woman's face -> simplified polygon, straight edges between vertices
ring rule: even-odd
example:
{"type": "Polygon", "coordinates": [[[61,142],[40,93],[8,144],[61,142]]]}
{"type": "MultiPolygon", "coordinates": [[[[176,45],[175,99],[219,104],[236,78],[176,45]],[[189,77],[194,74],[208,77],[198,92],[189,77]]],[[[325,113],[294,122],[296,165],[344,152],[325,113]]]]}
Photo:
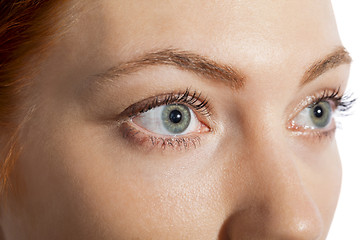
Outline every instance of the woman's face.
{"type": "Polygon", "coordinates": [[[341,168],[334,135],[335,121],[330,114],[340,103],[338,97],[344,93],[349,67],[349,57],[341,47],[331,7],[330,1],[269,1],[265,0],[251,1],[131,1],[110,0],[88,2],[74,15],[72,24],[41,64],[32,89],[30,102],[37,105],[32,117],[25,127],[21,140],[23,150],[14,170],[21,195],[15,197],[11,195],[1,213],[1,224],[7,239],[325,239],[336,207],[341,179],[341,168]]]}

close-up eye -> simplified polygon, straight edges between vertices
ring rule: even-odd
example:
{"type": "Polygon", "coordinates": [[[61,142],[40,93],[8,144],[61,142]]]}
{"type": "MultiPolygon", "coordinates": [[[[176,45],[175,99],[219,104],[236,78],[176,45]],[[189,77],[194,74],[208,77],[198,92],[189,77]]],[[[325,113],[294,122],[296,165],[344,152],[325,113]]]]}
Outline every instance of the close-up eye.
{"type": "Polygon", "coordinates": [[[350,95],[340,95],[339,92],[339,88],[336,90],[324,90],[320,96],[315,96],[307,97],[305,101],[301,105],[307,106],[301,110],[290,122],[289,129],[296,132],[300,132],[315,133],[316,136],[328,135],[336,130],[336,125],[338,115],[337,113],[341,112],[340,116],[346,116],[348,111],[350,110],[355,101],[355,99],[350,95]]]}
{"type": "Polygon", "coordinates": [[[202,134],[211,132],[210,123],[210,105],[208,99],[203,97],[200,93],[186,89],[186,91],[177,93],[170,93],[149,98],[134,104],[126,109],[122,114],[126,120],[120,126],[124,137],[134,142],[139,146],[159,146],[164,149],[169,146],[173,149],[181,150],[199,146],[202,134]]]}
{"type": "Polygon", "coordinates": [[[144,129],[155,134],[168,136],[183,135],[190,133],[199,132],[204,125],[199,121],[194,113],[190,108],[185,105],[181,104],[171,104],[169,105],[163,105],[152,109],[146,112],[140,114],[132,119],[135,124],[144,129]]]}
{"type": "Polygon", "coordinates": [[[324,129],[331,125],[332,123],[332,119],[334,108],[333,103],[332,103],[328,101],[321,101],[307,107],[300,112],[293,120],[292,124],[299,127],[303,129],[324,129]]]}

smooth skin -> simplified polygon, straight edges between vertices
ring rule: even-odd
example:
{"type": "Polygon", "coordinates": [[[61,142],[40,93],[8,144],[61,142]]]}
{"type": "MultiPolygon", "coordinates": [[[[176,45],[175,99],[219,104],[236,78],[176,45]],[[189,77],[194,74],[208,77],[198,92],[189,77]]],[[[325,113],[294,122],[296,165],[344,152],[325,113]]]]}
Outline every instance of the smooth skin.
{"type": "Polygon", "coordinates": [[[20,195],[9,194],[7,204],[1,208],[1,225],[6,240],[37,239],[278,239],[326,239],[336,206],[341,182],[341,166],[334,137],[317,138],[294,133],[286,128],[289,118],[298,104],[307,96],[328,89],[338,89],[344,92],[349,70],[347,63],[328,71],[300,88],[300,81],[309,66],[341,46],[330,1],[326,0],[276,1],[263,0],[185,1],[108,0],[87,2],[76,13],[69,29],[49,51],[47,57],[39,66],[27,103],[37,107],[21,135],[22,152],[14,170],[20,195]],[[107,116],[115,116],[133,104],[147,98],[169,92],[184,90],[189,87],[206,95],[211,103],[210,132],[197,133],[201,140],[201,146],[184,150],[164,149],[156,146],[151,150],[123,137],[117,125],[107,116]],[[100,84],[93,84],[94,75],[101,73],[121,62],[130,61],[148,52],[171,48],[192,52],[237,69],[245,75],[244,86],[236,90],[219,81],[209,81],[203,76],[171,66],[161,65],[151,66],[100,84]]]}

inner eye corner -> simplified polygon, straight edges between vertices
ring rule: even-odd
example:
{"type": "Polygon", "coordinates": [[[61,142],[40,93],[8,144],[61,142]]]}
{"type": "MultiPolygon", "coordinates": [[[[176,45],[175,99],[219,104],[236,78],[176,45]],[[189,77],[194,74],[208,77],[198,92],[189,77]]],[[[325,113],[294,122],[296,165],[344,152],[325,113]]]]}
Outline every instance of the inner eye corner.
{"type": "Polygon", "coordinates": [[[290,119],[288,119],[286,123],[286,129],[290,131],[295,132],[300,130],[300,126],[297,126],[295,123],[294,118],[290,119]]]}

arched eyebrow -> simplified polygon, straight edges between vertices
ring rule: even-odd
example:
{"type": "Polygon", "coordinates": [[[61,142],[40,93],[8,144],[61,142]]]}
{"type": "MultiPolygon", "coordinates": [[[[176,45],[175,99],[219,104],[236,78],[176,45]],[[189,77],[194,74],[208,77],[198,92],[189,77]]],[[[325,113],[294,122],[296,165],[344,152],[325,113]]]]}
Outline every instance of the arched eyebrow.
{"type": "Polygon", "coordinates": [[[302,79],[300,83],[300,87],[301,87],[314,80],[318,78],[318,77],[331,69],[335,68],[343,64],[350,64],[352,60],[349,54],[346,49],[342,46],[341,46],[339,47],[338,47],[332,52],[326,56],[312,64],[304,74],[302,79]]]}
{"type": "MultiPolygon", "coordinates": [[[[238,89],[244,86],[246,78],[244,73],[236,69],[229,65],[220,63],[198,54],[187,51],[183,51],[175,49],[166,49],[147,53],[135,59],[121,63],[116,66],[111,68],[103,73],[97,74],[94,76],[99,80],[108,79],[110,80],[118,78],[124,75],[138,71],[148,66],[167,65],[178,67],[179,69],[192,72],[203,77],[202,79],[208,79],[225,84],[233,89],[238,89]]],[[[329,70],[337,67],[343,64],[348,64],[352,61],[349,53],[341,46],[326,56],[312,64],[304,74],[300,83],[300,87],[316,79],[329,70]]]]}
{"type": "Polygon", "coordinates": [[[140,70],[148,66],[165,65],[175,66],[180,69],[192,72],[203,77],[202,79],[208,79],[220,82],[234,89],[239,89],[245,84],[245,75],[241,72],[228,65],[220,63],[203,56],[187,51],[182,51],[175,49],[166,49],[158,51],[147,53],[138,58],[127,62],[121,63],[103,73],[95,75],[97,77],[101,79],[112,79],[120,77],[122,75],[132,73],[140,70]]]}

